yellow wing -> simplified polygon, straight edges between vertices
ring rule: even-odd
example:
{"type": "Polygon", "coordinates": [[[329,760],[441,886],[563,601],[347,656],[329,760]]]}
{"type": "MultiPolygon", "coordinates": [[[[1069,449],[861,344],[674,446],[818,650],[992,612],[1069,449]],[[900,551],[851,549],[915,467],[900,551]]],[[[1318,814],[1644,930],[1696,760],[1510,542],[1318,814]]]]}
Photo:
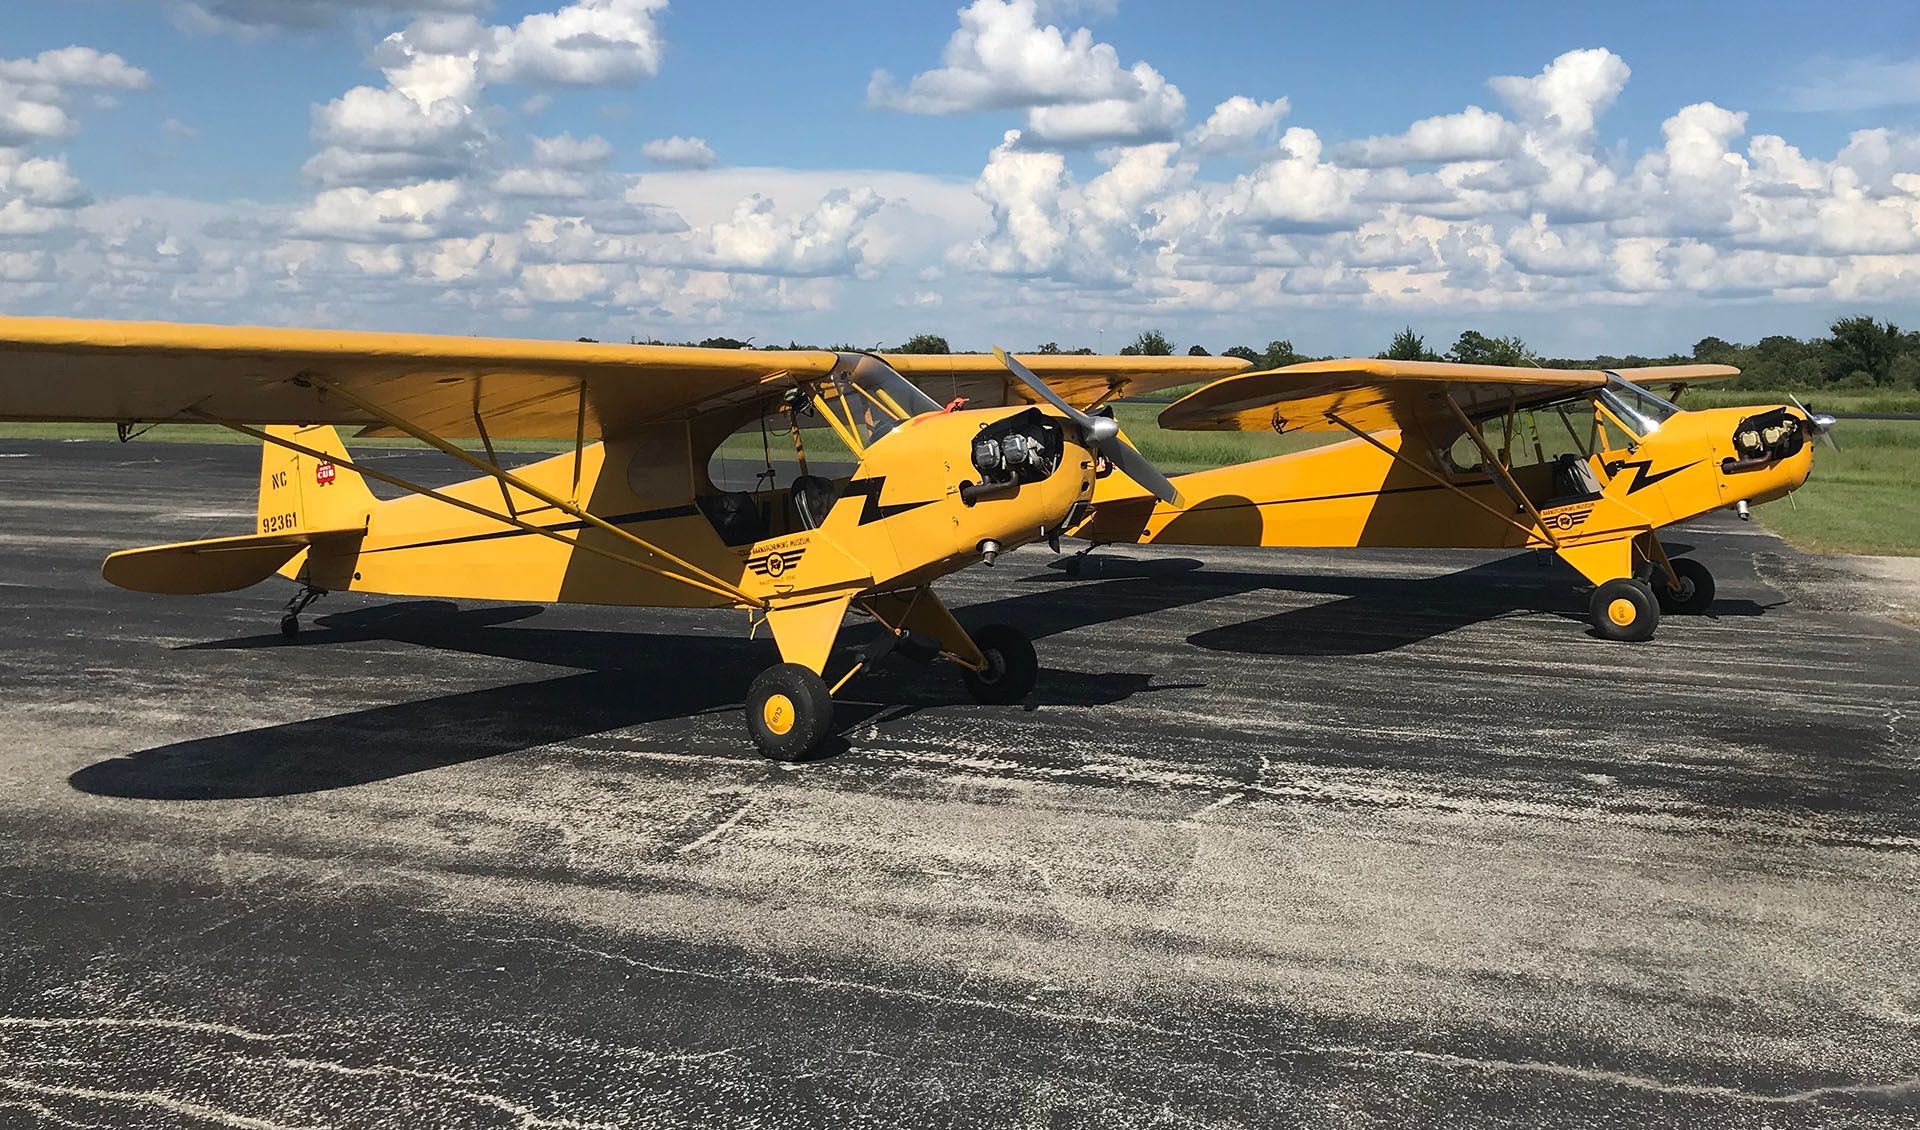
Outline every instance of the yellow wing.
{"type": "Polygon", "coordinates": [[[831,373],[836,355],[819,351],[771,352],[337,331],[0,317],[0,419],[130,422],[195,421],[207,416],[251,424],[379,425],[381,420],[328,390],[329,383],[441,436],[473,435],[476,409],[496,437],[573,439],[578,428],[590,439],[618,435],[652,421],[764,394],[766,383],[831,373]]]}
{"type": "MultiPolygon", "coordinates": [[[[1113,356],[1062,354],[1019,354],[1015,356],[1067,402],[1080,408],[1240,372],[1250,364],[1240,358],[1201,356],[1113,356]]],[[[886,362],[942,404],[960,396],[975,408],[1037,402],[991,354],[942,355],[884,354],[886,362]]]]}
{"type": "MultiPolygon", "coordinates": [[[[1604,385],[1610,372],[1372,359],[1340,359],[1307,363],[1220,379],[1178,400],[1159,415],[1160,425],[1172,429],[1261,431],[1344,430],[1329,417],[1335,415],[1363,431],[1418,428],[1436,432],[1458,426],[1445,400],[1449,395],[1470,416],[1545,402],[1604,385]]],[[[1617,375],[1640,384],[1675,384],[1737,376],[1739,369],[1718,365],[1683,365],[1616,370],[1617,375]]]]}

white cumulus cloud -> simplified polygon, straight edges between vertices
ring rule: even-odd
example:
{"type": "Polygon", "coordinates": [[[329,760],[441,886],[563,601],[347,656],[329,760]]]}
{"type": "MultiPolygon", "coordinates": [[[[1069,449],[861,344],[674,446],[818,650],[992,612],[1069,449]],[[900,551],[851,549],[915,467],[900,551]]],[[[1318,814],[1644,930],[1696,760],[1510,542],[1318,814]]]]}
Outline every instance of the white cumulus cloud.
{"type": "Polygon", "coordinates": [[[1026,139],[1030,143],[1072,146],[1109,142],[1159,140],[1173,135],[1185,115],[1185,100],[1179,89],[1145,61],[1124,68],[1113,46],[1095,41],[1089,28],[1069,32],[1054,24],[1043,24],[1035,0],[976,0],[959,14],[960,24],[943,51],[941,67],[915,75],[902,89],[886,71],[876,71],[869,82],[868,101],[875,107],[922,114],[948,114],[1011,108],[1027,110],[1026,139]]]}
{"type": "Polygon", "coordinates": [[[1241,95],[1236,95],[1220,102],[1205,121],[1191,132],[1186,139],[1188,146],[1196,152],[1205,154],[1231,152],[1256,147],[1271,135],[1278,121],[1288,113],[1290,105],[1286,97],[1263,102],[1241,95]]]}
{"type": "Polygon", "coordinates": [[[376,191],[352,186],[320,192],[311,206],[292,215],[293,232],[309,238],[372,243],[385,243],[431,239],[440,235],[451,222],[453,209],[462,201],[463,188],[454,181],[430,181],[414,185],[376,191]]]}
{"type": "Polygon", "coordinates": [[[643,156],[659,164],[680,168],[705,169],[715,164],[717,157],[714,151],[706,141],[697,137],[672,136],[648,141],[642,147],[643,156]]]}
{"type": "Polygon", "coordinates": [[[1340,146],[1337,153],[1343,163],[1365,167],[1375,167],[1429,162],[1444,163],[1497,159],[1511,155],[1519,144],[1522,132],[1502,116],[1471,105],[1464,112],[1427,118],[1413,123],[1403,134],[1378,136],[1340,146]]]}

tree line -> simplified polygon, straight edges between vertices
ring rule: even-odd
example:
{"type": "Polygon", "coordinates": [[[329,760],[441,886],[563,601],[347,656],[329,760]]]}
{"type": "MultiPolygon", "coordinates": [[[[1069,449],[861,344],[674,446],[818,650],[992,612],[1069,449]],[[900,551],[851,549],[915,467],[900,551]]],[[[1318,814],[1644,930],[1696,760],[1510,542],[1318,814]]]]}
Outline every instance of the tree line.
{"type": "MultiPolygon", "coordinates": [[[[1780,389],[1822,389],[1920,388],[1920,331],[1903,331],[1892,323],[1863,315],[1835,319],[1825,337],[1803,339],[1774,334],[1747,346],[1709,335],[1696,343],[1690,353],[1651,357],[1638,355],[1555,358],[1541,356],[1517,336],[1492,336],[1466,329],[1444,352],[1436,351],[1410,325],[1395,334],[1378,358],[1554,368],[1615,369],[1667,364],[1708,363],[1734,365],[1743,371],[1733,387],[1780,389]]],[[[1222,355],[1244,359],[1257,369],[1277,368],[1319,358],[1303,355],[1285,339],[1269,341],[1263,350],[1241,344],[1222,350],[1222,355]]],[[[876,348],[842,343],[820,347],[798,344],[754,346],[749,338],[711,337],[694,343],[632,339],[632,344],[677,344],[729,349],[816,349],[845,352],[876,348]]],[[[1145,330],[1118,351],[1123,356],[1170,356],[1178,347],[1159,330],[1145,330]]],[[[882,353],[945,354],[977,351],[953,350],[945,336],[922,332],[893,347],[879,346],[882,353]]],[[[1065,348],[1049,340],[1031,351],[1042,354],[1093,355],[1092,347],[1065,348]]],[[[1187,355],[1206,356],[1210,353],[1197,343],[1184,351],[1187,355]]]]}

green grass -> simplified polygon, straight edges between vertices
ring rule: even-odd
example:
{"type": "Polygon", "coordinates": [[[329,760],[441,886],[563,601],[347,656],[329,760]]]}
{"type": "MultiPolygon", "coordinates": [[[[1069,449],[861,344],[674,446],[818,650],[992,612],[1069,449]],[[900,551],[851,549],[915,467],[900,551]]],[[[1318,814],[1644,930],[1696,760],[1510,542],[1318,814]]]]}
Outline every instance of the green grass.
{"type": "Polygon", "coordinates": [[[1350,438],[1347,433],[1306,432],[1284,435],[1267,432],[1174,431],[1161,429],[1155,421],[1162,405],[1124,402],[1115,406],[1115,414],[1125,433],[1142,453],[1168,473],[1183,473],[1287,454],[1350,438]]]}
{"type": "Polygon", "coordinates": [[[1822,444],[1816,448],[1812,473],[1806,485],[1790,497],[1755,510],[1756,519],[1801,548],[1833,553],[1920,555],[1920,422],[1844,421],[1833,432],[1842,449],[1836,453],[1822,444]]]}
{"type": "MultiPolygon", "coordinates": [[[[1803,390],[1796,392],[1773,390],[1727,388],[1722,386],[1702,385],[1686,391],[1678,402],[1683,408],[1702,409],[1751,405],[1790,404],[1796,395],[1817,411],[1842,414],[1857,413],[1920,414],[1920,390],[1803,390]]],[[[1664,395],[1666,391],[1656,386],[1654,390],[1664,395]]]]}

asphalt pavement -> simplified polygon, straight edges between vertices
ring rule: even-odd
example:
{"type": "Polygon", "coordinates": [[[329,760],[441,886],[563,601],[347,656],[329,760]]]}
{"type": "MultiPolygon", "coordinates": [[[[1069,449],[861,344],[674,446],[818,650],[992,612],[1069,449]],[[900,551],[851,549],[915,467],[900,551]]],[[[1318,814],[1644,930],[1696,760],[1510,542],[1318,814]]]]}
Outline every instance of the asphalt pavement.
{"type": "MultiPolygon", "coordinates": [[[[953,671],[904,662],[850,686],[831,755],[797,767],[760,760],[738,711],[747,682],[776,655],[736,614],[328,596],[295,644],[274,630],[286,584],[197,599],[142,596],[105,585],[98,561],[114,548],[248,531],[258,453],[243,447],[0,441],[0,1127],[1503,1126],[1910,1127],[1920,1120],[1920,632],[1884,616],[1869,584],[1724,516],[1673,534],[1720,579],[1712,616],[1669,620],[1645,646],[1593,639],[1572,571],[1522,555],[1127,549],[1081,580],[1030,549],[942,584],[967,622],[1012,621],[1034,634],[1044,670],[1029,707],[974,706],[953,671]]],[[[369,456],[413,472],[429,455],[379,450],[369,456]]]]}

